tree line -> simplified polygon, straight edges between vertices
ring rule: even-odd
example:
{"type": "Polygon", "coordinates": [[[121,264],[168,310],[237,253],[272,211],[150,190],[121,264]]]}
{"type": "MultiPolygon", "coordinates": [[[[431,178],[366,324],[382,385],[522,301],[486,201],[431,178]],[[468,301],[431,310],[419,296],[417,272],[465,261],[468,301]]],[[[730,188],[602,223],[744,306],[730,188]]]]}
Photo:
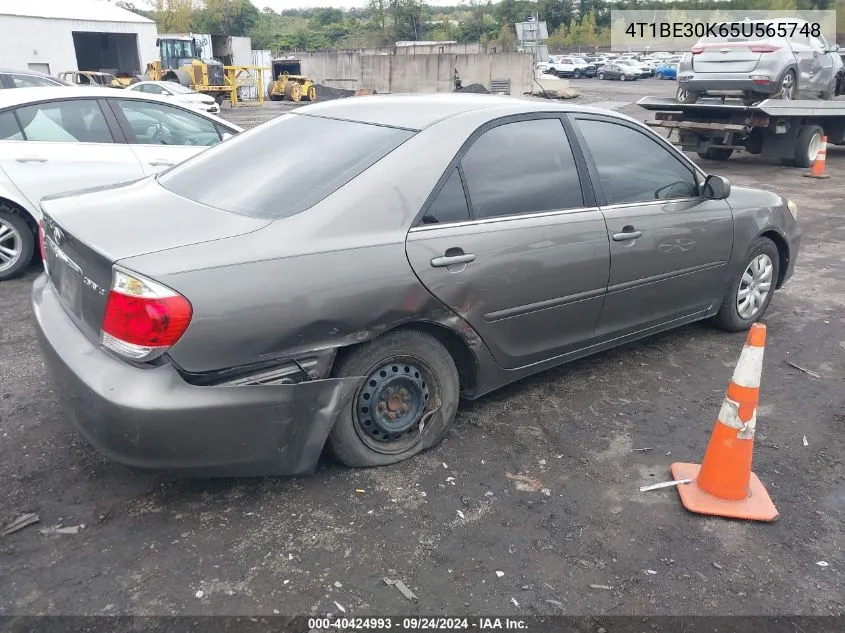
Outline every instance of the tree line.
{"type": "Polygon", "coordinates": [[[503,0],[495,3],[490,0],[465,0],[448,7],[432,6],[421,0],[361,0],[362,7],[346,10],[335,8],[292,9],[277,12],[269,8],[259,9],[249,0],[115,0],[115,4],[155,20],[160,33],[191,32],[251,37],[254,49],[268,49],[272,52],[380,47],[404,40],[426,40],[476,42],[494,45],[501,51],[516,50],[517,43],[514,24],[534,15],[546,23],[550,33],[548,44],[551,50],[609,45],[611,10],[761,10],[806,10],[839,8],[837,19],[845,23],[845,0],[620,0],[615,2],[603,0],[503,0]]]}

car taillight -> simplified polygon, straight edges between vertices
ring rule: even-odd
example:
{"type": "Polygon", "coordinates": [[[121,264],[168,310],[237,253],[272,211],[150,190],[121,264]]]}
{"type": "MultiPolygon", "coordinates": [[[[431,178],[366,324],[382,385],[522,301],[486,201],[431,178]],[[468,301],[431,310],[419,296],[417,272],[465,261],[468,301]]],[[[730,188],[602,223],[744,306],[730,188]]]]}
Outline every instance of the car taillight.
{"type": "Polygon", "coordinates": [[[704,52],[705,48],[706,47],[700,46],[695,46],[691,48],[691,53],[694,55],[699,54],[704,52]]]}
{"type": "Polygon", "coordinates": [[[45,241],[43,219],[38,224],[38,232],[40,252],[42,260],[46,267],[46,250],[45,241]]]}
{"type": "Polygon", "coordinates": [[[758,45],[750,45],[749,48],[751,52],[758,53],[769,53],[774,52],[780,50],[779,46],[768,44],[762,44],[758,45]]]}
{"type": "Polygon", "coordinates": [[[192,315],[192,306],[186,298],[173,290],[151,280],[115,269],[111,288],[107,299],[101,334],[101,342],[104,347],[129,359],[145,361],[160,355],[177,342],[188,328],[192,315]]]}

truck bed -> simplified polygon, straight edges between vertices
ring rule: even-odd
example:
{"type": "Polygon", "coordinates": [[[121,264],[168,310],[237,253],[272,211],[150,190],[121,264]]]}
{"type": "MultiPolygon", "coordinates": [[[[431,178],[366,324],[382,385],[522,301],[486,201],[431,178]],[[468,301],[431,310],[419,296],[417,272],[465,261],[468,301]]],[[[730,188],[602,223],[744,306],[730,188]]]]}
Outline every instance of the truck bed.
{"type": "Polygon", "coordinates": [[[691,114],[698,119],[711,115],[719,119],[732,115],[743,114],[776,117],[812,117],[845,116],[845,99],[825,101],[821,100],[790,100],[768,99],[752,106],[747,106],[737,101],[723,103],[719,100],[703,100],[694,104],[682,104],[671,98],[644,97],[636,103],[645,109],[653,111],[671,111],[691,114]]]}

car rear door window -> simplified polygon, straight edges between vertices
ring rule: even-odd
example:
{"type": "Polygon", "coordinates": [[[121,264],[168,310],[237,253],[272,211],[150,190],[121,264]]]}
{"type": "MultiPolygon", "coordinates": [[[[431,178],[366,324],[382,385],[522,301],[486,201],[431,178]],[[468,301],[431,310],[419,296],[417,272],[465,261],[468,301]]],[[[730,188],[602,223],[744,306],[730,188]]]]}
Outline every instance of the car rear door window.
{"type": "Polygon", "coordinates": [[[456,167],[449,178],[439,192],[431,205],[426,212],[422,219],[422,224],[434,224],[466,221],[470,219],[469,210],[462,181],[459,171],[456,167]]]}
{"type": "Polygon", "coordinates": [[[15,88],[40,87],[54,87],[60,84],[52,80],[37,76],[17,74],[9,74],[8,76],[15,88]]]}
{"type": "Polygon", "coordinates": [[[645,202],[663,199],[673,199],[694,197],[698,195],[698,184],[692,169],[670,150],[645,134],[625,125],[600,120],[578,119],[577,124],[586,142],[587,148],[596,166],[601,186],[609,204],[645,202]]]}
{"type": "MultiPolygon", "coordinates": [[[[279,219],[304,211],[335,191],[376,163],[411,137],[415,132],[392,127],[289,113],[241,134],[174,167],[159,177],[159,183],[174,193],[216,208],[253,217],[279,219]],[[232,186],[232,183],[249,183],[249,186],[232,186]],[[301,144],[293,139],[308,139],[301,144]]],[[[385,182],[384,187],[389,188],[395,184],[385,182]]]]}
{"type": "Polygon", "coordinates": [[[221,137],[214,122],[202,116],[174,106],[142,100],[128,100],[119,99],[117,103],[139,144],[150,145],[170,145],[211,146],[220,142],[221,137]]]}
{"type": "Polygon", "coordinates": [[[555,118],[522,121],[500,125],[485,132],[474,142],[461,161],[470,200],[477,219],[584,207],[584,200],[572,151],[560,120],[555,118]]]}
{"type": "Polygon", "coordinates": [[[0,113],[0,140],[23,140],[23,135],[13,112],[9,111],[0,113]]]}
{"type": "Polygon", "coordinates": [[[104,115],[97,101],[90,98],[57,102],[50,102],[19,108],[15,111],[22,127],[25,139],[29,141],[104,143],[112,143],[114,140],[104,115]]]}

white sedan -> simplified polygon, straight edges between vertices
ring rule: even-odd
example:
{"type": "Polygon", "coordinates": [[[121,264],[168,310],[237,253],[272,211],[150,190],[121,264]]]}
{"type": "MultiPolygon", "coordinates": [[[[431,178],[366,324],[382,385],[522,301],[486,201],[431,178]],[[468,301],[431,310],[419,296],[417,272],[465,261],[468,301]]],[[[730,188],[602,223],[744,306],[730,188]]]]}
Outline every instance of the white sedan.
{"type": "Polygon", "coordinates": [[[241,128],[210,114],[202,113],[161,97],[132,91],[95,87],[41,87],[0,90],[0,281],[16,276],[27,267],[33,256],[41,213],[39,203],[42,198],[75,190],[123,183],[140,179],[174,165],[240,132],[241,128]]]}
{"type": "Polygon", "coordinates": [[[178,83],[167,81],[143,81],[127,87],[128,90],[165,97],[188,107],[215,114],[220,113],[220,106],[213,97],[195,91],[178,83]]]}

